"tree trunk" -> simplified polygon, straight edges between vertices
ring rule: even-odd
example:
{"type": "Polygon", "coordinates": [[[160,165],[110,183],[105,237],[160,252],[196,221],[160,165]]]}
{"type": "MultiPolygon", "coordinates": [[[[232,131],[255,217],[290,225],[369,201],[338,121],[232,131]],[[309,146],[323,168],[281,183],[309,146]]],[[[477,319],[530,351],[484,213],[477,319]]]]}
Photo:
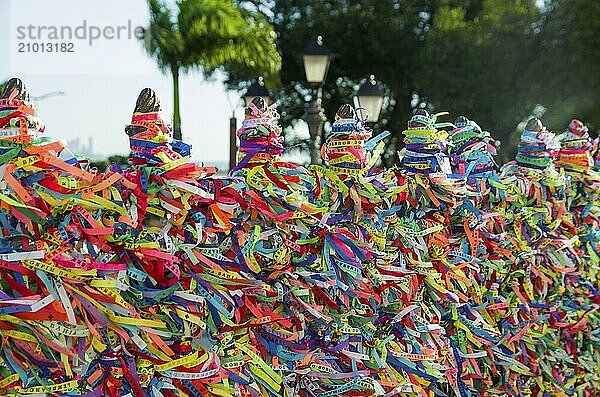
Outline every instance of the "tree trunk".
{"type": "Polygon", "coordinates": [[[171,69],[172,73],[173,83],[173,102],[173,136],[175,140],[182,140],[181,127],[181,121],[180,110],[179,101],[180,103],[179,94],[179,67],[174,65],[171,69]]]}

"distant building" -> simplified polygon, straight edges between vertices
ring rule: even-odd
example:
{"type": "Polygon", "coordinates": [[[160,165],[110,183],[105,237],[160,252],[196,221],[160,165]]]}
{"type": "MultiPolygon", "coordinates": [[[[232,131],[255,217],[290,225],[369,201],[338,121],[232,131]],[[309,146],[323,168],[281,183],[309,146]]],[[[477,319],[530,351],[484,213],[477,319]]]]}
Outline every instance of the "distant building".
{"type": "Polygon", "coordinates": [[[85,142],[85,138],[76,138],[69,141],[69,148],[72,153],[78,156],[82,156],[88,159],[93,160],[100,160],[106,157],[99,154],[94,151],[93,137],[89,136],[91,137],[87,137],[87,142],[85,142]]]}

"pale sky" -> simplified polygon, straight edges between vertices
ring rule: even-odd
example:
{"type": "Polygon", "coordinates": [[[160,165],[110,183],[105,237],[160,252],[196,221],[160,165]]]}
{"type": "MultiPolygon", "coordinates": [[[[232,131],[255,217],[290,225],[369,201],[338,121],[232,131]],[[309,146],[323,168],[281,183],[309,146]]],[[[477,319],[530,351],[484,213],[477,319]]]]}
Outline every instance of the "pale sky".
{"type": "MultiPolygon", "coordinates": [[[[170,122],[172,117],[172,85],[170,76],[161,73],[152,59],[148,57],[139,41],[133,37],[127,39],[127,29],[121,29],[121,39],[98,38],[88,45],[92,26],[117,30],[119,26],[141,26],[147,23],[148,10],[145,0],[0,0],[0,55],[0,82],[14,76],[24,79],[32,96],[39,96],[52,91],[65,91],[65,96],[50,97],[38,103],[38,114],[46,124],[46,134],[54,138],[64,138],[71,142],[79,137],[84,142],[93,137],[94,151],[102,156],[128,153],[128,140],[122,129],[129,121],[139,91],[145,87],[152,87],[160,97],[166,119],[170,122]],[[20,46],[35,43],[73,43],[73,53],[47,52],[18,52],[20,46]],[[50,26],[69,27],[75,32],[76,28],[83,25],[86,21],[86,39],[49,39],[50,26]],[[28,25],[33,25],[34,40],[19,38],[19,32],[27,31],[28,25]],[[44,37],[37,40],[37,27],[47,26],[40,31],[44,37]]],[[[228,134],[231,109],[225,89],[219,80],[207,81],[197,72],[183,77],[180,82],[182,124],[184,141],[193,144],[193,161],[226,162],[228,158],[228,134]]],[[[238,92],[229,92],[239,122],[244,114],[238,92]]],[[[84,29],[79,30],[80,38],[84,29]]]]}

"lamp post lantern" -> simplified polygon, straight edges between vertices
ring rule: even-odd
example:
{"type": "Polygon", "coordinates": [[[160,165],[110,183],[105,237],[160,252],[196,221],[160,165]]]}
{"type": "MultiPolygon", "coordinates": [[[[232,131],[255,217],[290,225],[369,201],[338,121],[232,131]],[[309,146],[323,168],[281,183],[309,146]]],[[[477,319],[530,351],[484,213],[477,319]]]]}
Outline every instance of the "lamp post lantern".
{"type": "Polygon", "coordinates": [[[310,151],[310,158],[311,164],[317,163],[318,158],[317,137],[319,137],[326,119],[321,104],[321,88],[326,78],[331,58],[331,54],[323,42],[322,36],[314,36],[305,48],[303,54],[303,62],[307,82],[311,85],[316,93],[313,93],[311,102],[307,104],[306,111],[304,115],[304,119],[308,125],[311,142],[310,151]]]}
{"type": "Polygon", "coordinates": [[[384,96],[384,92],[380,85],[377,82],[374,75],[370,75],[360,86],[354,97],[355,107],[358,108],[364,108],[369,116],[369,122],[377,123],[382,108],[384,96]]]}
{"type": "Polygon", "coordinates": [[[330,62],[330,52],[324,44],[322,36],[314,36],[305,48],[303,54],[303,63],[307,81],[311,84],[317,86],[321,86],[325,80],[328,70],[330,62]]]}
{"type": "Polygon", "coordinates": [[[256,97],[260,97],[268,104],[270,101],[270,94],[266,87],[264,86],[264,82],[263,77],[258,77],[248,88],[246,92],[243,95],[244,102],[246,106],[256,97]]]}

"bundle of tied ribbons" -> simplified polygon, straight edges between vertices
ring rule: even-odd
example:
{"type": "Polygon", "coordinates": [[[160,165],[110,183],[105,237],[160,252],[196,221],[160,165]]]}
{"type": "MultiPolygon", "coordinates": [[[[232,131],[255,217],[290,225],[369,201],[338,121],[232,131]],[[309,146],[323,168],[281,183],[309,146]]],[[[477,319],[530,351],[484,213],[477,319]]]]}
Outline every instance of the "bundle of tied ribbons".
{"type": "MultiPolygon", "coordinates": [[[[191,164],[188,147],[171,139],[168,127],[162,122],[158,100],[151,90],[141,91],[128,132],[133,152],[130,167],[98,173],[67,151],[64,143],[36,136],[43,129],[20,81],[10,80],[0,101],[0,143],[2,163],[0,283],[0,392],[4,395],[167,396],[361,396],[594,395],[599,385],[598,202],[590,187],[597,172],[592,165],[578,175],[564,175],[557,164],[512,163],[464,190],[468,176],[444,159],[445,137],[428,114],[418,115],[409,125],[412,149],[428,156],[406,157],[400,168],[378,170],[368,152],[379,146],[364,135],[356,153],[365,153],[356,173],[313,164],[308,169],[280,159],[281,141],[274,108],[254,100],[242,129],[241,166],[228,178],[214,177],[215,168],[191,164]],[[413,166],[424,160],[438,159],[427,169],[413,166]],[[502,191],[506,198],[489,197],[502,191]]],[[[337,129],[327,143],[361,134],[362,122],[347,108],[339,113],[349,132],[341,138],[337,129]]]]}

